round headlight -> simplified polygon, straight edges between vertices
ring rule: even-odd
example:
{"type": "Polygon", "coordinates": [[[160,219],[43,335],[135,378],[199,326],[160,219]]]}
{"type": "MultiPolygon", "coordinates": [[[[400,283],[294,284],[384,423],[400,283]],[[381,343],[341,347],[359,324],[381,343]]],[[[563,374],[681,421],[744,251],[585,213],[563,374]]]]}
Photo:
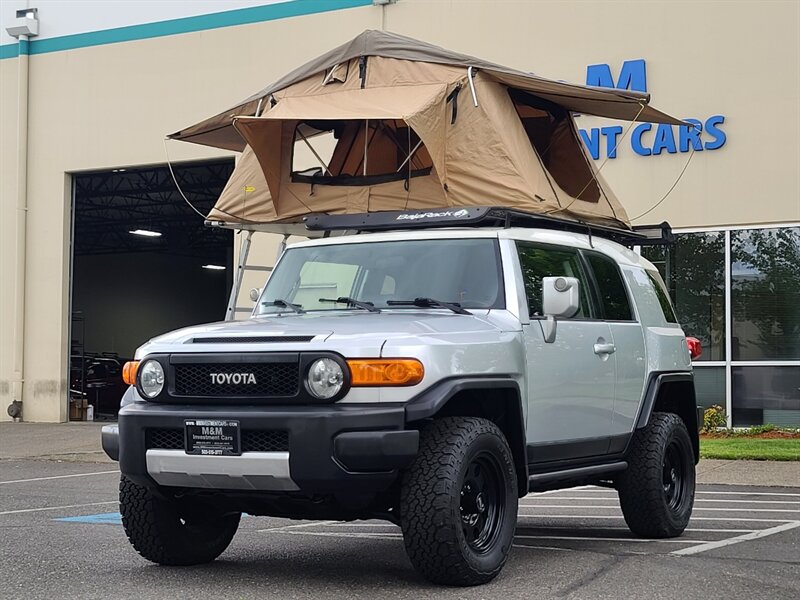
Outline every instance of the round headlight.
{"type": "Polygon", "coordinates": [[[344,380],[344,373],[342,368],[339,363],[332,359],[328,358],[320,358],[313,362],[308,372],[307,386],[310,393],[314,396],[320,399],[328,399],[333,397],[341,390],[344,380]]]}
{"type": "Polygon", "coordinates": [[[139,368],[138,372],[140,389],[147,398],[154,398],[160,394],[164,386],[165,377],[163,368],[159,362],[155,360],[148,360],[139,368]]]}

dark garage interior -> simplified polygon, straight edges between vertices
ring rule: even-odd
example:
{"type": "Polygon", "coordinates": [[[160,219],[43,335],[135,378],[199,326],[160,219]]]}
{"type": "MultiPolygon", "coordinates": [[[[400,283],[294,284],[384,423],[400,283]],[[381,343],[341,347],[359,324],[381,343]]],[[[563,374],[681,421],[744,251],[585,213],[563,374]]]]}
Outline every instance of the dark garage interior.
{"type": "MultiPolygon", "coordinates": [[[[223,319],[232,280],[232,231],[205,227],[202,218],[182,199],[167,165],[142,168],[120,168],[109,171],[78,174],[73,176],[72,313],[70,383],[70,418],[79,420],[115,417],[125,386],[121,378],[121,365],[132,358],[137,347],[152,337],[184,326],[223,319]]],[[[228,180],[234,164],[231,159],[173,165],[174,175],[182,191],[199,212],[207,214],[228,180]]]]}

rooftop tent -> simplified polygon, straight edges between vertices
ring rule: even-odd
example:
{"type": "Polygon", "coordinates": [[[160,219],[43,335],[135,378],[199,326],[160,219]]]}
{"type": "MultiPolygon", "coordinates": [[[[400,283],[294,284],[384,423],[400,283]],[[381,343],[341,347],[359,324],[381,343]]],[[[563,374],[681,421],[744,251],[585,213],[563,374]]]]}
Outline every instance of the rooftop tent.
{"type": "Polygon", "coordinates": [[[648,106],[648,95],[624,90],[599,89],[552,81],[459,54],[395,34],[367,31],[348,43],[304,65],[266,89],[231,109],[169,137],[244,152],[226,187],[208,218],[230,225],[259,225],[279,231],[281,223],[296,223],[306,214],[324,212],[334,214],[495,204],[533,212],[628,229],[627,214],[596,171],[579,138],[572,114],[577,112],[619,119],[684,124],[648,106]],[[301,172],[292,166],[297,146],[309,146],[319,165],[301,172]],[[323,158],[315,143],[326,137],[333,151],[323,158]]]}

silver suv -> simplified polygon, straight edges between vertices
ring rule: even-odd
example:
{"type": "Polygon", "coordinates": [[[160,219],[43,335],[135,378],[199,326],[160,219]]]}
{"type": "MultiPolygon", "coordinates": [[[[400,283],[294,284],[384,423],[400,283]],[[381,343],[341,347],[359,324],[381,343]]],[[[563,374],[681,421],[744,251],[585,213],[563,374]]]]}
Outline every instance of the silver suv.
{"type": "MultiPolygon", "coordinates": [[[[410,562],[429,581],[450,585],[476,585],[493,579],[503,567],[512,545],[520,497],[532,492],[590,484],[617,489],[627,525],[637,535],[659,538],[681,535],[693,509],[698,422],[690,353],[657,270],[637,253],[611,239],[616,234],[537,221],[534,227],[453,227],[458,213],[407,213],[403,220],[391,213],[371,229],[404,226],[401,230],[326,237],[289,246],[261,291],[251,319],[185,328],[148,341],[124,369],[129,383],[117,425],[104,428],[103,447],[121,466],[120,504],[124,527],[133,546],[145,558],[164,565],[190,565],[212,561],[228,547],[243,514],[302,519],[384,519],[401,526],[410,562]]],[[[622,242],[637,244],[634,234],[622,242]]]]}

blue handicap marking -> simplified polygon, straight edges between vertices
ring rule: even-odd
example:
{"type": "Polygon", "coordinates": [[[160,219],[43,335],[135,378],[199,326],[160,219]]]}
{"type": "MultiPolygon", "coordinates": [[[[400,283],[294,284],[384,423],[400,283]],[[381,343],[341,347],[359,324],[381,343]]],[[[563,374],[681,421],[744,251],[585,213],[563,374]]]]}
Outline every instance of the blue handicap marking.
{"type": "Polygon", "coordinates": [[[111,513],[105,513],[92,515],[68,517],[53,519],[57,521],[68,522],[99,524],[121,525],[121,514],[118,512],[113,512],[111,513]]]}

